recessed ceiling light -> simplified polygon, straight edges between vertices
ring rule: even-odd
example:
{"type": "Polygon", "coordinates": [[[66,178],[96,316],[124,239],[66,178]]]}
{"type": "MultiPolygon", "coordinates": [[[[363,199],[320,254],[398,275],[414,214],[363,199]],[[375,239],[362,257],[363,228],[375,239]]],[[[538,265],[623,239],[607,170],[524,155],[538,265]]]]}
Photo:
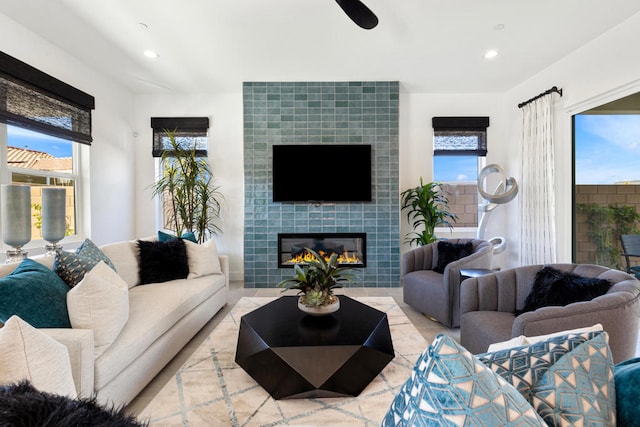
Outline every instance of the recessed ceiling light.
{"type": "Polygon", "coordinates": [[[493,49],[492,49],[485,52],[484,57],[486,59],[492,59],[498,56],[498,51],[493,49]]]}
{"type": "Polygon", "coordinates": [[[146,50],[145,49],[144,54],[147,58],[155,59],[159,57],[159,54],[156,52],[152,50],[146,50]]]}
{"type": "Polygon", "coordinates": [[[505,27],[505,25],[503,24],[498,24],[494,26],[494,30],[499,31],[499,30],[503,30],[505,27]]]}

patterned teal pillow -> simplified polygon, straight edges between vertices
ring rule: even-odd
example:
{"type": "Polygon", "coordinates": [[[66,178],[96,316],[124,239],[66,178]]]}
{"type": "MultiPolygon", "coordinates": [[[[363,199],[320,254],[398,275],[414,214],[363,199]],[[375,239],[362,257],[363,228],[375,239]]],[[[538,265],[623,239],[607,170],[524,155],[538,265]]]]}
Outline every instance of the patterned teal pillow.
{"type": "Polygon", "coordinates": [[[74,287],[83,279],[85,274],[101,261],[103,261],[115,271],[117,270],[112,262],[90,239],[85,239],[79,248],[73,253],[65,251],[61,251],[57,253],[53,265],[53,269],[59,277],[63,279],[66,284],[70,287],[74,287]]]}
{"type": "Polygon", "coordinates": [[[599,425],[604,426],[615,425],[616,415],[616,394],[614,382],[613,359],[608,345],[606,331],[595,331],[554,337],[534,344],[477,355],[482,362],[513,385],[531,404],[548,425],[599,425]]]}
{"type": "Polygon", "coordinates": [[[24,259],[12,273],[0,279],[0,322],[5,323],[12,315],[16,315],[35,328],[70,328],[66,299],[66,295],[69,290],[68,286],[52,271],[47,267],[30,259],[24,259]]]}
{"type": "Polygon", "coordinates": [[[533,408],[516,389],[490,370],[448,335],[440,334],[418,359],[409,378],[402,387],[392,403],[382,423],[384,427],[397,426],[547,426],[533,408]]]}

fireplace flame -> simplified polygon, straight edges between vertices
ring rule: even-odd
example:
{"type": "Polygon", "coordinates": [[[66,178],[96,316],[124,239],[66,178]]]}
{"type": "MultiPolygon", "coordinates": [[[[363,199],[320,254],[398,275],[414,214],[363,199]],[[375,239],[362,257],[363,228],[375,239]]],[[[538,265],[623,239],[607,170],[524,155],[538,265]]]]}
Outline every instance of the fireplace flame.
{"type": "MultiPolygon", "coordinates": [[[[316,260],[315,256],[306,250],[283,262],[288,265],[298,264],[302,264],[307,263],[310,261],[316,260]]],[[[342,254],[338,256],[338,263],[343,264],[362,264],[362,262],[355,252],[349,252],[345,250],[342,254]]],[[[319,251],[318,250],[318,254],[322,256],[326,262],[328,262],[333,252],[319,251]]]]}

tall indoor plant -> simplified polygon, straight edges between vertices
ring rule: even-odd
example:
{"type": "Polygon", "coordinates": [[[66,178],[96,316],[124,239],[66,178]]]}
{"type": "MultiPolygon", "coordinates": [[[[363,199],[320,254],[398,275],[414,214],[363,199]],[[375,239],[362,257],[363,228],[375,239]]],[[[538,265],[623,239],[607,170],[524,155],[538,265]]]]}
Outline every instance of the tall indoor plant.
{"type": "Polygon", "coordinates": [[[174,132],[165,129],[171,147],[163,152],[161,160],[162,173],[158,180],[152,185],[153,195],[162,197],[166,201],[164,211],[167,222],[171,223],[177,235],[181,236],[188,232],[193,232],[201,244],[210,235],[221,230],[217,223],[220,217],[220,203],[221,195],[218,190],[219,187],[213,184],[213,174],[207,158],[197,156],[195,147],[185,147],[178,141],[174,132]]]}
{"type": "Polygon", "coordinates": [[[453,224],[457,220],[457,216],[449,211],[449,194],[444,188],[442,183],[436,182],[430,182],[424,185],[422,177],[420,177],[420,184],[416,187],[407,189],[401,193],[402,204],[401,208],[407,210],[407,217],[414,230],[424,227],[422,231],[414,231],[408,235],[407,242],[418,246],[422,246],[438,240],[435,234],[435,228],[439,226],[445,226],[453,230],[453,224]]]}

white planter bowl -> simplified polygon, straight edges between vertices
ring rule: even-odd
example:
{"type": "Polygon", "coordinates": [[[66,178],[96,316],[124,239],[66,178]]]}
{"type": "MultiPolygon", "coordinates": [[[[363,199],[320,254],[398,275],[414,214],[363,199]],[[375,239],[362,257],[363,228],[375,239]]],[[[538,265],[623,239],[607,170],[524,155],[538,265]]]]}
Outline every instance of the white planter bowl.
{"type": "Polygon", "coordinates": [[[299,297],[298,302],[298,308],[302,311],[310,315],[315,316],[324,316],[336,312],[340,307],[340,302],[339,298],[336,298],[334,303],[329,304],[321,306],[314,307],[310,307],[303,304],[299,297]]]}

